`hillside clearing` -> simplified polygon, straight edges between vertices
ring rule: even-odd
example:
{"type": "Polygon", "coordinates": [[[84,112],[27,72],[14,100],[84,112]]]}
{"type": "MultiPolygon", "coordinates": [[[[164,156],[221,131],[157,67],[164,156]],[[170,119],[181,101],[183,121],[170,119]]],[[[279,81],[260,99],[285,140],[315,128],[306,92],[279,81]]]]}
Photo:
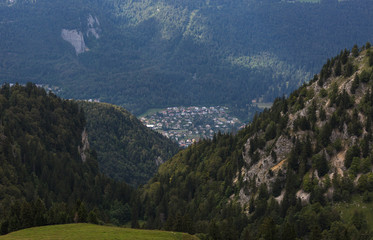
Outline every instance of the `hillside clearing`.
{"type": "Polygon", "coordinates": [[[6,240],[10,239],[15,240],[30,240],[34,239],[41,240],[90,240],[95,239],[106,240],[120,239],[143,240],[155,240],[159,239],[166,240],[193,240],[198,238],[185,233],[172,232],[149,230],[143,230],[106,226],[102,226],[90,224],[82,224],[75,224],[55,225],[31,228],[18,231],[0,237],[1,240],[6,240]]]}

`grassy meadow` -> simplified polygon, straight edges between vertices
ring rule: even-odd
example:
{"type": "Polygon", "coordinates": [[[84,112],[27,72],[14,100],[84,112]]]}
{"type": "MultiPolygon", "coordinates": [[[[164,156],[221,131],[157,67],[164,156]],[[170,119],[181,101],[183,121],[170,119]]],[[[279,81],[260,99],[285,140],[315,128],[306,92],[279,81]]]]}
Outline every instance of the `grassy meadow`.
{"type": "Polygon", "coordinates": [[[13,232],[3,236],[0,236],[0,240],[77,240],[92,240],[96,239],[105,240],[124,240],[128,239],[133,240],[197,240],[197,237],[184,233],[149,230],[144,230],[124,228],[108,226],[104,226],[89,224],[85,224],[75,224],[55,225],[31,228],[13,232]]]}

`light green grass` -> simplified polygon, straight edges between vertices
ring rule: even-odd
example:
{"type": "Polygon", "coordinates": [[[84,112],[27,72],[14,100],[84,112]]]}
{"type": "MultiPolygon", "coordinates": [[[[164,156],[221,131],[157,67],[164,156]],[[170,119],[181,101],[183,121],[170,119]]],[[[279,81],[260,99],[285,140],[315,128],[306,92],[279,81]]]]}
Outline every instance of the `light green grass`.
{"type": "Polygon", "coordinates": [[[153,109],[149,109],[145,112],[138,116],[138,118],[145,117],[151,115],[155,113],[160,112],[166,109],[162,108],[151,108],[153,109]]]}
{"type": "Polygon", "coordinates": [[[31,228],[22,230],[8,234],[9,235],[0,236],[0,240],[93,240],[97,239],[102,240],[175,240],[197,240],[198,238],[189,234],[172,232],[149,230],[143,230],[96,225],[90,224],[67,224],[63,225],[55,225],[31,228]]]}
{"type": "Polygon", "coordinates": [[[347,223],[351,221],[353,215],[356,210],[364,213],[368,226],[369,229],[373,229],[373,201],[368,203],[364,203],[362,200],[362,196],[360,196],[355,195],[352,199],[351,203],[339,203],[334,205],[335,209],[337,209],[340,213],[342,219],[347,223]]]}
{"type": "Polygon", "coordinates": [[[268,102],[266,103],[254,103],[252,104],[258,107],[258,108],[262,109],[269,108],[267,109],[271,108],[273,103],[272,102],[268,102]]]}

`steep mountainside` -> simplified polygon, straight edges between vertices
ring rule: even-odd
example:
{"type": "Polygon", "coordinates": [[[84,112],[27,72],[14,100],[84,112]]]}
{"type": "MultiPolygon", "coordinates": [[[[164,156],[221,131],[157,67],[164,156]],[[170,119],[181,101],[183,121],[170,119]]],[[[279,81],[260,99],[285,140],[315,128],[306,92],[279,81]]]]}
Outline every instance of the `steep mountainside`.
{"type": "Polygon", "coordinates": [[[350,51],[344,50],[337,57],[329,59],[320,72],[309,84],[305,84],[286,98],[276,99],[272,108],[254,117],[253,122],[236,135],[217,135],[214,139],[202,141],[181,152],[161,166],[157,174],[139,193],[142,204],[141,216],[145,219],[148,227],[205,233],[200,236],[216,239],[316,239],[368,239],[372,234],[363,213],[355,212],[351,218],[343,217],[336,209],[334,204],[340,202],[350,202],[353,195],[364,195],[363,202],[369,202],[372,196],[373,186],[372,112],[373,106],[373,50],[368,43],[360,49],[355,47],[350,51]]]}
{"type": "Polygon", "coordinates": [[[81,102],[77,102],[83,109],[85,113],[87,124],[87,130],[91,147],[96,150],[100,170],[108,176],[118,180],[124,181],[129,184],[137,185],[146,183],[155,173],[159,165],[173,156],[179,149],[177,144],[144,126],[138,119],[123,108],[108,104],[102,103],[81,102]]]}
{"type": "MultiPolygon", "coordinates": [[[[114,222],[118,218],[115,212],[126,204],[129,212],[129,205],[132,189],[126,184],[116,182],[99,173],[98,165],[95,156],[89,147],[85,125],[85,118],[83,112],[74,101],[63,100],[57,97],[52,93],[47,93],[29,82],[26,86],[5,84],[0,89],[0,223],[0,235],[18,229],[41,225],[91,221],[97,223],[97,218],[114,222]]],[[[130,214],[126,215],[122,212],[121,219],[129,220],[130,214]]]]}
{"type": "Polygon", "coordinates": [[[324,1],[317,3],[304,3],[297,1],[257,0],[217,1],[194,0],[190,1],[170,0],[149,0],[143,1],[121,0],[37,0],[0,0],[0,81],[25,83],[29,81],[49,85],[62,96],[68,98],[85,99],[96,98],[123,106],[136,114],[153,107],[207,105],[230,105],[247,117],[247,104],[254,100],[272,101],[274,97],[289,93],[310,78],[311,74],[320,68],[322,61],[345,47],[363,43],[372,36],[373,19],[371,14],[373,7],[370,0],[324,1]]]}

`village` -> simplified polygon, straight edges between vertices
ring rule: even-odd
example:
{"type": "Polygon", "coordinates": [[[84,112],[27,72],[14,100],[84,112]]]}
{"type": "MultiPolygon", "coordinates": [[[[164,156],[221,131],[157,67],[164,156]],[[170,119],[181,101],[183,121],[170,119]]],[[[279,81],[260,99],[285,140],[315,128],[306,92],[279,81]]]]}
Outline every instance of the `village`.
{"type": "Polygon", "coordinates": [[[229,108],[224,106],[202,107],[193,106],[191,107],[171,107],[148,115],[140,118],[141,122],[148,127],[177,142],[182,147],[187,147],[201,139],[213,138],[214,134],[219,132],[223,133],[235,131],[244,125],[242,123],[239,119],[229,115],[229,108]]]}

